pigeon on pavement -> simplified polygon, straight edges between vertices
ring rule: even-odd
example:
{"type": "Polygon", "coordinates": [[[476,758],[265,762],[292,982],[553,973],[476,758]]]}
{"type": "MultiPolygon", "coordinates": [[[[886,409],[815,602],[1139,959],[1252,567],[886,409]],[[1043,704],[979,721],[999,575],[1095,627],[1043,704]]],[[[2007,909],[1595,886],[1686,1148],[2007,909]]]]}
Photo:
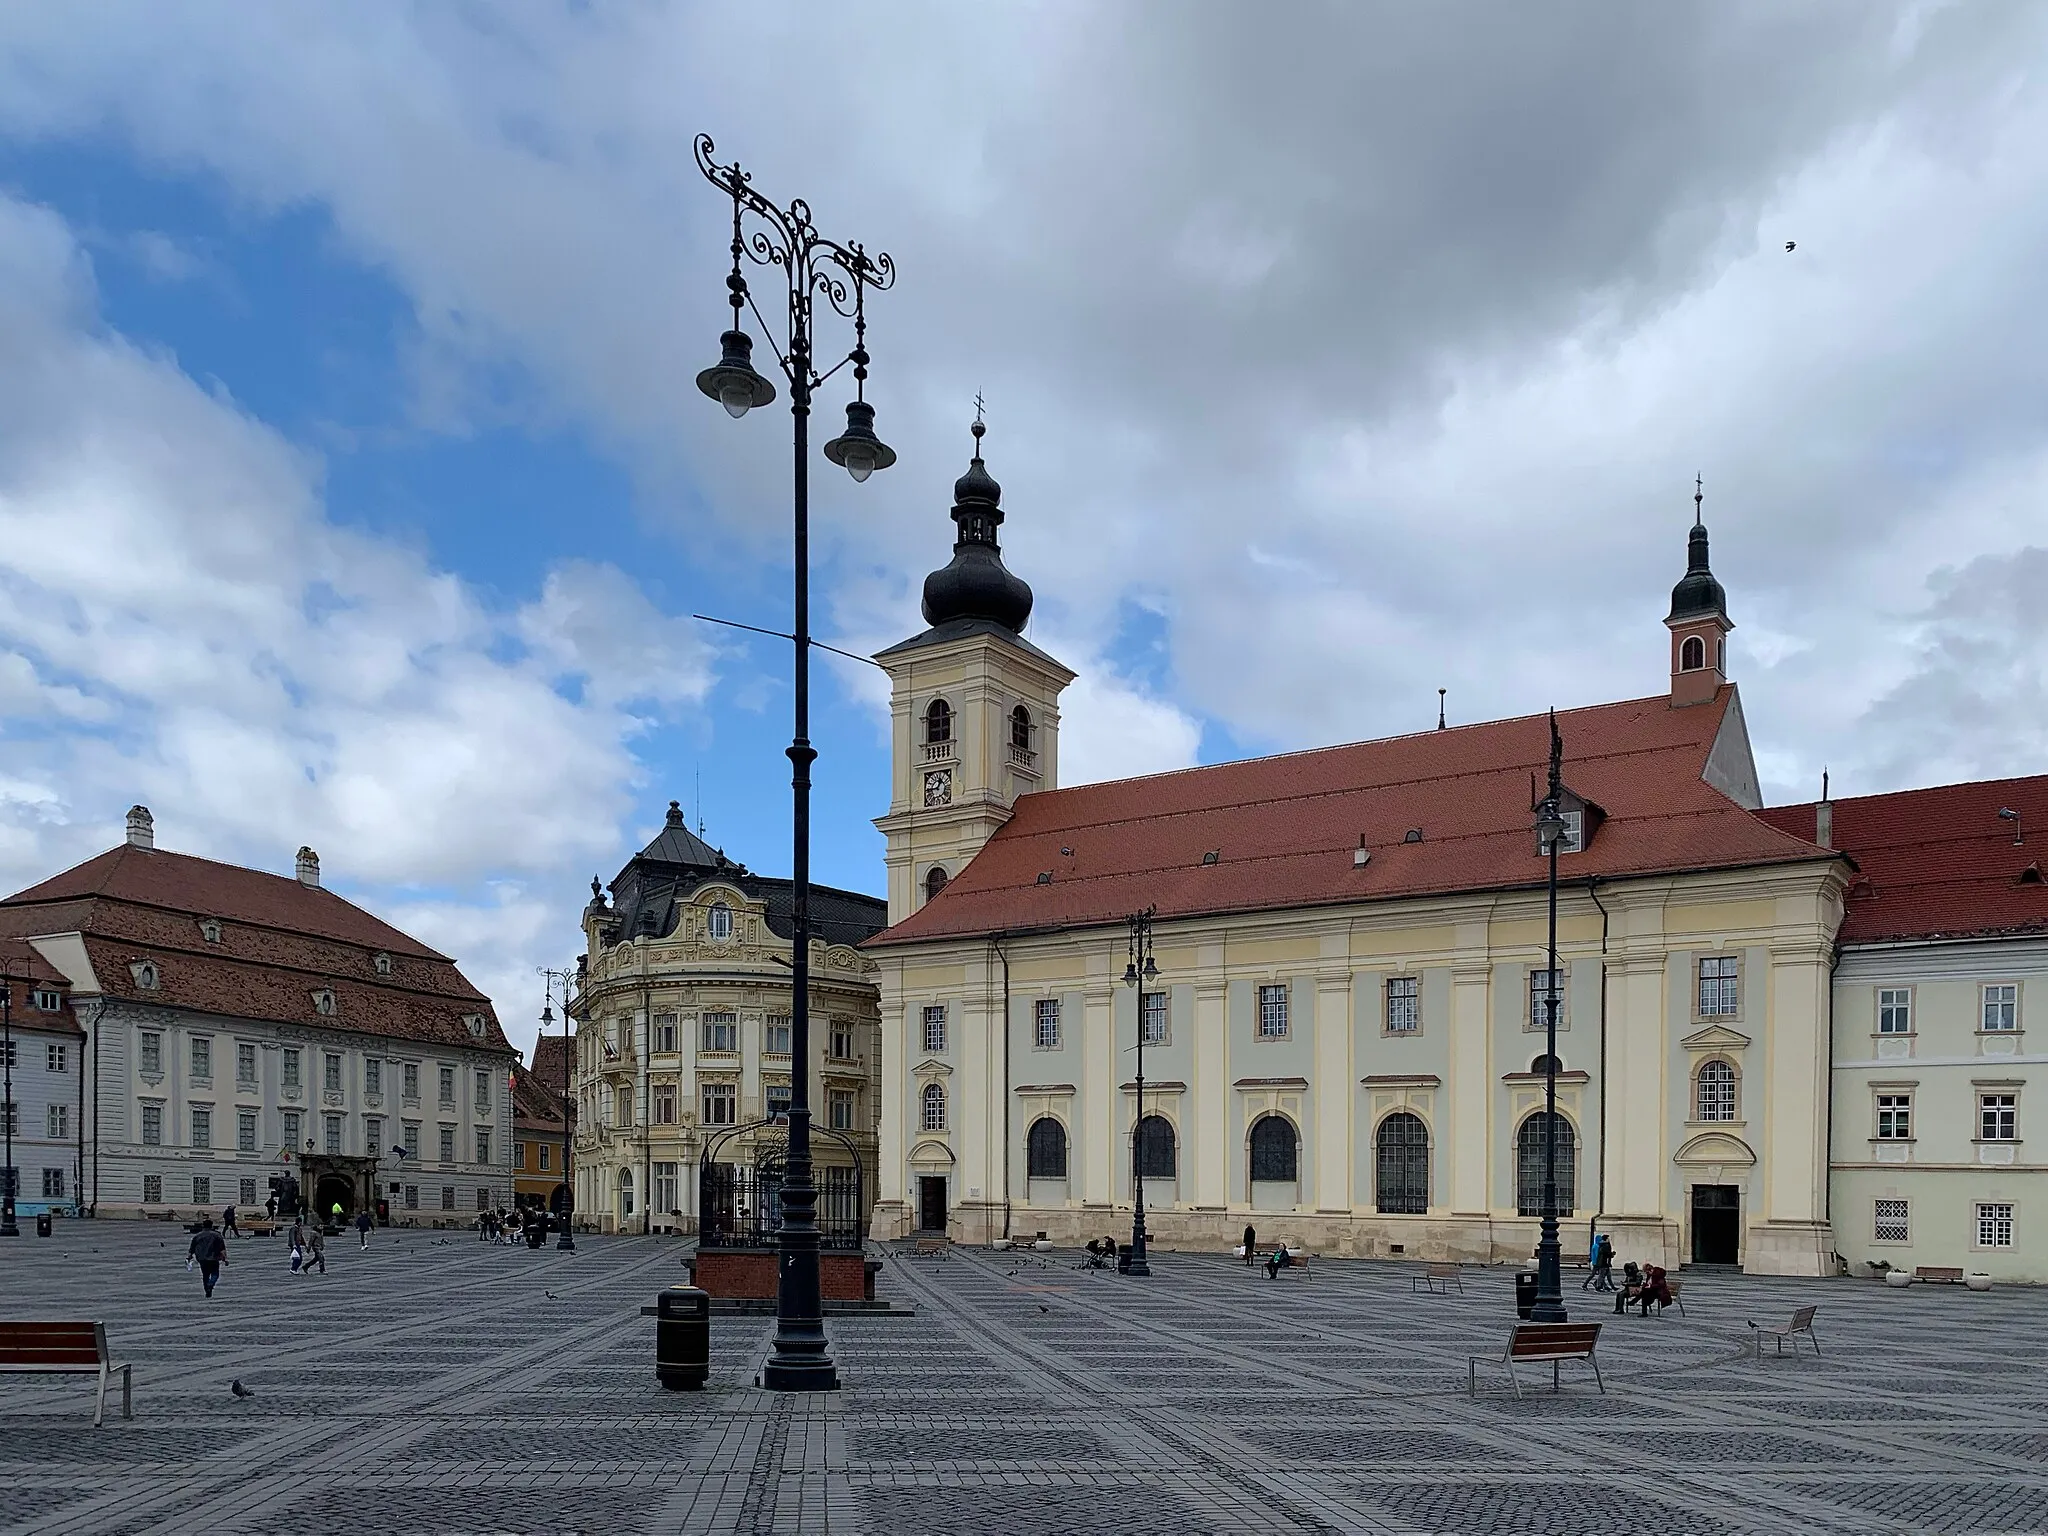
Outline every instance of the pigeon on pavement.
{"type": "Polygon", "coordinates": [[[252,1389],[247,1388],[238,1378],[231,1382],[230,1392],[237,1398],[244,1399],[251,1398],[255,1395],[252,1389]]]}

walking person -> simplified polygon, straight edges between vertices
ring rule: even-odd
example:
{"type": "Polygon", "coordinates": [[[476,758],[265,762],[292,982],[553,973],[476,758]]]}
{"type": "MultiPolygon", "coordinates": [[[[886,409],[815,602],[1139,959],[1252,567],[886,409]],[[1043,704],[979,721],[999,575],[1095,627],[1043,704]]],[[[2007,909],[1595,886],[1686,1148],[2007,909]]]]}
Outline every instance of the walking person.
{"type": "Polygon", "coordinates": [[[233,1236],[238,1237],[242,1235],[238,1227],[236,1219],[236,1208],[232,1203],[224,1208],[222,1226],[222,1237],[233,1236]]]}
{"type": "Polygon", "coordinates": [[[188,1250],[188,1266],[195,1262],[202,1276],[205,1297],[210,1299],[217,1283],[221,1267],[226,1263],[226,1244],[223,1236],[208,1220],[193,1237],[188,1250]]]}
{"type": "Polygon", "coordinates": [[[1589,1259],[1589,1273],[1582,1285],[1582,1290],[1589,1289],[1606,1292],[1614,1289],[1612,1277],[1613,1246],[1607,1234],[1598,1232],[1595,1236],[1589,1259]]]}
{"type": "Polygon", "coordinates": [[[309,1245],[301,1274],[310,1273],[316,1264],[324,1276],[326,1272],[324,1249],[325,1232],[321,1225],[315,1224],[308,1229],[307,1241],[309,1245]]]}
{"type": "Polygon", "coordinates": [[[370,1213],[367,1209],[359,1213],[356,1224],[360,1239],[360,1249],[365,1250],[370,1246],[370,1237],[374,1222],[370,1213]]]}
{"type": "Polygon", "coordinates": [[[1245,1264],[1248,1268],[1256,1263],[1256,1231],[1253,1225],[1247,1224],[1243,1234],[1243,1251],[1245,1264]]]}

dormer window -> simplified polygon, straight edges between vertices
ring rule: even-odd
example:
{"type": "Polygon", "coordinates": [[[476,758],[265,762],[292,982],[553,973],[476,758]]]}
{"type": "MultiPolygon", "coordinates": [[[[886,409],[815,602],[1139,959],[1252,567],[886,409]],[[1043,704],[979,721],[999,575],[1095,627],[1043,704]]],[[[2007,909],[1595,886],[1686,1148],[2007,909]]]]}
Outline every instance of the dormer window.
{"type": "Polygon", "coordinates": [[[1704,639],[1699,636],[1689,636],[1682,642],[1680,657],[1680,671],[1700,671],[1705,665],[1704,639]]]}
{"type": "Polygon", "coordinates": [[[153,991],[158,989],[160,980],[158,968],[152,963],[144,961],[130,965],[131,975],[135,985],[139,990],[153,991]]]}
{"type": "Polygon", "coordinates": [[[1581,809],[1566,809],[1561,813],[1565,828],[1563,835],[1559,842],[1559,851],[1563,854],[1580,852],[1583,848],[1584,814],[1581,809]]]}
{"type": "Polygon", "coordinates": [[[222,925],[218,920],[210,919],[202,919],[198,924],[203,941],[210,944],[217,944],[221,942],[222,934],[222,925]]]}
{"type": "Polygon", "coordinates": [[[372,962],[375,973],[381,976],[388,976],[392,975],[393,965],[392,958],[388,953],[378,952],[373,957],[372,962]]]}
{"type": "Polygon", "coordinates": [[[926,734],[926,743],[932,745],[949,743],[951,739],[952,712],[949,704],[943,699],[934,699],[928,707],[925,714],[926,734]]]}
{"type": "Polygon", "coordinates": [[[330,989],[323,988],[314,990],[312,994],[313,1005],[316,1013],[325,1016],[335,1015],[338,1009],[336,994],[330,989]]]}
{"type": "Polygon", "coordinates": [[[484,1016],[480,1014],[469,1014],[462,1017],[468,1033],[473,1037],[481,1038],[485,1034],[486,1026],[486,1021],[484,1016]]]}
{"type": "Polygon", "coordinates": [[[33,1007],[39,1011],[50,1012],[60,1012],[63,1008],[63,997],[60,992],[49,989],[36,989],[32,994],[33,1007]]]}
{"type": "Polygon", "coordinates": [[[725,903],[720,902],[712,905],[707,918],[707,932],[709,937],[716,941],[729,941],[733,934],[733,913],[725,903]]]}

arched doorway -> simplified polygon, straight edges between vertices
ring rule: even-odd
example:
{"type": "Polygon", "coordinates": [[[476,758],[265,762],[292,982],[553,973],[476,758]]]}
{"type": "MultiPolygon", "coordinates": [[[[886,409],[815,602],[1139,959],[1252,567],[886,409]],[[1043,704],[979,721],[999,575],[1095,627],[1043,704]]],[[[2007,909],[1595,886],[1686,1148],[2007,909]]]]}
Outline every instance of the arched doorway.
{"type": "Polygon", "coordinates": [[[1375,1190],[1377,1211],[1384,1214],[1424,1214],[1428,1208],[1429,1176],[1429,1136],[1423,1121],[1413,1113],[1402,1111],[1388,1115],[1379,1125],[1375,1138],[1375,1190]]]}
{"type": "Polygon", "coordinates": [[[320,1175],[315,1189],[314,1210],[323,1217],[331,1217],[335,1206],[339,1204],[343,1219],[353,1218],[356,1210],[356,1192],[354,1179],[342,1173],[330,1171],[320,1175]]]}

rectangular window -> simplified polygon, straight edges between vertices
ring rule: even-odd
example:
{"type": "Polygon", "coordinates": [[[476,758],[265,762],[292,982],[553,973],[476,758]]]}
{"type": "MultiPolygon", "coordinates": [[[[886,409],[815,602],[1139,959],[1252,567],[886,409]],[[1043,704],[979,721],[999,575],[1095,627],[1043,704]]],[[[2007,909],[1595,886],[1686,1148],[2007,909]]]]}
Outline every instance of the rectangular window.
{"type": "Polygon", "coordinates": [[[1419,1003],[1419,977],[1389,977],[1386,983],[1386,1033],[1418,1033],[1420,1026],[1419,1003]]]}
{"type": "Polygon", "coordinates": [[[254,1084],[257,1080],[257,1047],[252,1043],[237,1043],[237,1082],[243,1084],[254,1084]]]}
{"type": "Polygon", "coordinates": [[[2011,1093],[1985,1093],[1979,1095],[1980,1123],[1980,1139],[1984,1141],[2010,1141],[2016,1139],[2016,1095],[2011,1093]]]}
{"type": "Polygon", "coordinates": [[[456,1189],[452,1186],[441,1186],[441,1208],[445,1211],[452,1211],[456,1209],[456,1189]]]}
{"type": "Polygon", "coordinates": [[[143,1203],[148,1204],[162,1204],[162,1175],[144,1175],[143,1180],[143,1203]]]}
{"type": "Polygon", "coordinates": [[[297,1048],[285,1047],[280,1050],[281,1083],[286,1090],[295,1092],[301,1087],[301,1065],[300,1052],[297,1048]]]}
{"type": "Polygon", "coordinates": [[[254,1152],[258,1150],[258,1130],[257,1113],[252,1110],[240,1110],[237,1115],[237,1149],[243,1152],[254,1152]]]}
{"type": "Polygon", "coordinates": [[[372,1116],[365,1119],[365,1155],[373,1157],[382,1157],[386,1150],[384,1146],[384,1120],[380,1117],[372,1116]]]}
{"type": "Polygon", "coordinates": [[[765,1054],[786,1056],[791,1054],[793,1026],[789,1015],[771,1015],[766,1017],[764,1048],[765,1054]]]}
{"type": "Polygon", "coordinates": [[[455,1068],[444,1065],[439,1068],[438,1079],[439,1092],[438,1099],[440,1106],[451,1107],[455,1104],[455,1068]]]}
{"type": "Polygon", "coordinates": [[[420,1154],[420,1125],[408,1122],[403,1125],[401,1141],[407,1157],[416,1160],[420,1154]]]}
{"type": "Polygon", "coordinates": [[[850,1021],[842,1019],[831,1019],[829,1023],[828,1041],[829,1055],[837,1060],[853,1060],[856,1056],[853,1027],[850,1021]]]}
{"type": "Polygon", "coordinates": [[[515,1140],[512,1148],[513,1154],[512,1163],[515,1168],[524,1171],[527,1167],[527,1143],[515,1140]]]}
{"type": "Polygon", "coordinates": [[[766,1115],[771,1118],[788,1115],[792,1100],[791,1088],[786,1084],[769,1084],[764,1091],[766,1115]]]}
{"type": "Polygon", "coordinates": [[[1056,998],[1038,999],[1035,1004],[1035,1025],[1034,1044],[1037,1049],[1058,1049],[1060,1045],[1060,1000],[1056,998]]]}
{"type": "Polygon", "coordinates": [[[295,1152],[299,1149],[302,1121],[300,1113],[296,1111],[284,1111],[281,1115],[281,1141],[283,1147],[295,1152]]]}
{"type": "Polygon", "coordinates": [[[190,1145],[196,1149],[210,1149],[212,1144],[211,1133],[211,1112],[209,1108],[193,1107],[190,1112],[190,1145]]]}
{"type": "Polygon", "coordinates": [[[193,1176],[191,1181],[192,1189],[192,1200],[195,1204],[203,1206],[210,1205],[212,1197],[210,1176],[193,1176]]]}
{"type": "Polygon", "coordinates": [[[850,1131],[854,1129],[855,1095],[851,1090],[830,1090],[828,1094],[828,1124],[833,1130],[850,1131]]]}
{"type": "Polygon", "coordinates": [[[59,991],[48,989],[35,989],[32,994],[32,1006],[38,1010],[49,1012],[60,1012],[63,1007],[63,996],[59,991]]]}
{"type": "Polygon", "coordinates": [[[343,1086],[342,1075],[342,1056],[337,1053],[329,1052],[323,1054],[323,1089],[328,1092],[340,1092],[343,1086]]]}
{"type": "Polygon", "coordinates": [[[677,1015],[671,1013],[653,1015],[654,1051],[661,1053],[675,1053],[678,1047],[677,1015]]]}
{"type": "Polygon", "coordinates": [[[633,1100],[631,1088],[624,1086],[620,1086],[614,1089],[614,1125],[620,1128],[630,1128],[633,1124],[633,1100]]]}
{"type": "Polygon", "coordinates": [[[402,1094],[406,1100],[417,1102],[419,1098],[419,1066],[415,1063],[405,1063],[402,1067],[402,1094]]]}
{"type": "Polygon", "coordinates": [[[4,1061],[5,1066],[10,1069],[19,1067],[19,1042],[10,1038],[0,1043],[0,1061],[4,1061]]]}
{"type": "Polygon", "coordinates": [[[191,1074],[194,1079],[206,1081],[211,1079],[211,1036],[194,1036],[190,1043],[191,1074]]]}
{"type": "Polygon", "coordinates": [[[1982,1029],[1987,1032],[2007,1032],[2017,1029],[2017,984],[1987,984],[1982,989],[1982,1029]]]}
{"type": "Polygon", "coordinates": [[[671,1084],[655,1085],[652,1090],[652,1102],[653,1120],[656,1125],[673,1125],[677,1123],[677,1088],[671,1084]]]}
{"type": "Polygon", "coordinates": [[[1908,1093],[1877,1094],[1876,1101],[1877,1122],[1876,1127],[1877,1138],[1883,1140],[1911,1140],[1912,1095],[1908,1093]]]}
{"type": "Polygon", "coordinates": [[[653,1164],[652,1210],[660,1212],[677,1212],[680,1208],[680,1165],[675,1162],[657,1162],[653,1164]]]}
{"type": "Polygon", "coordinates": [[[162,1037],[160,1033],[152,1032],[143,1032],[140,1036],[140,1069],[143,1073],[160,1074],[162,1070],[162,1037]]]}
{"type": "Polygon", "coordinates": [[[8,1136],[20,1135],[19,1104],[11,1099],[0,1104],[0,1124],[4,1124],[5,1132],[8,1136]]]}
{"type": "Polygon", "coordinates": [[[1703,1018],[1735,1016],[1739,1011],[1739,960],[1734,954],[1703,957],[1698,962],[1698,1014],[1703,1018]]]}
{"type": "Polygon", "coordinates": [[[1903,1199],[1881,1199],[1874,1200],[1873,1237],[1874,1241],[1903,1243],[1910,1241],[1909,1202],[1903,1199]]]}
{"type": "Polygon", "coordinates": [[[731,1125],[736,1123],[737,1087],[730,1083],[703,1084],[702,1095],[702,1120],[707,1125],[731,1125]]]}
{"type": "Polygon", "coordinates": [[[1258,988],[1258,1037],[1267,1039],[1284,1038],[1289,1035],[1289,988],[1284,984],[1262,985],[1258,988]]]}
{"type": "Polygon", "coordinates": [[[1581,851],[1583,846],[1583,811],[1578,809],[1561,809],[1560,814],[1565,829],[1559,843],[1559,852],[1564,855],[1581,851]]]}
{"type": "Polygon", "coordinates": [[[324,1131],[325,1149],[329,1155],[338,1155],[342,1152],[343,1124],[342,1117],[335,1115],[324,1116],[324,1131]]]}
{"type": "Polygon", "coordinates": [[[57,1140],[67,1139],[70,1134],[70,1105],[53,1103],[46,1107],[46,1139],[57,1140]]]}
{"type": "Polygon", "coordinates": [[[489,1164],[492,1160],[491,1156],[492,1144],[490,1128],[476,1127],[474,1132],[476,1160],[479,1164],[489,1164]]]}
{"type": "Polygon", "coordinates": [[[546,1142],[540,1142],[537,1149],[538,1153],[537,1164],[538,1170],[544,1172],[550,1171],[552,1146],[546,1142]]]}
{"type": "Polygon", "coordinates": [[[488,1111],[491,1101],[491,1073],[489,1069],[478,1069],[475,1074],[475,1093],[474,1108],[479,1111],[488,1111]]]}
{"type": "Polygon", "coordinates": [[[65,1193],[65,1171],[60,1168],[43,1168],[42,1173],[42,1193],[44,1200],[62,1198],[65,1193]]]}
{"type": "Polygon", "coordinates": [[[1886,988],[1878,990],[1878,1033],[1883,1034],[1906,1034],[1912,1032],[1911,990],[1904,988],[1886,988]]]}
{"type": "Polygon", "coordinates": [[[480,1187],[475,1190],[475,1206],[478,1211],[483,1211],[490,1208],[490,1192],[488,1187],[480,1187]]]}
{"type": "Polygon", "coordinates": [[[1566,993],[1568,974],[1562,967],[1555,972],[1545,969],[1533,969],[1529,972],[1527,1029],[1540,1032],[1545,1029],[1553,985],[1556,990],[1557,1028],[1564,1029],[1567,1020],[1566,993]]]}
{"type": "Polygon", "coordinates": [[[1140,1031],[1145,1044],[1166,1045],[1169,1039],[1169,996],[1165,991],[1142,993],[1140,1001],[1140,1031]]]}
{"type": "Polygon", "coordinates": [[[438,1131],[439,1161],[445,1164],[455,1161],[455,1127],[443,1124],[438,1131]]]}
{"type": "Polygon", "coordinates": [[[258,1202],[257,1190],[258,1182],[254,1177],[239,1179],[238,1196],[238,1204],[245,1206],[255,1206],[258,1202]]]}
{"type": "Polygon", "coordinates": [[[144,1145],[153,1146],[161,1145],[163,1137],[163,1110],[161,1105],[153,1104],[146,1104],[141,1107],[141,1140],[144,1145]]]}
{"type": "Polygon", "coordinates": [[[367,1094],[381,1094],[382,1090],[381,1078],[382,1060],[377,1058],[370,1058],[364,1062],[364,1087],[367,1094]]]}
{"type": "Polygon", "coordinates": [[[416,1210],[420,1208],[420,1186],[408,1184],[404,1186],[403,1195],[403,1204],[405,1209],[416,1210]]]}
{"type": "Polygon", "coordinates": [[[2012,1203],[1979,1203],[1975,1208],[1976,1230],[1976,1246],[1980,1248],[2009,1248],[2013,1246],[2014,1210],[2012,1203]]]}
{"type": "Polygon", "coordinates": [[[738,1014],[730,1012],[708,1012],[701,1015],[702,1049],[707,1053],[733,1053],[739,1050],[739,1035],[738,1014]]]}
{"type": "Polygon", "coordinates": [[[61,1043],[53,1043],[46,1046],[46,1069],[52,1073],[64,1073],[67,1069],[68,1046],[61,1043]]]}
{"type": "Polygon", "coordinates": [[[942,1053],[947,1049],[946,1038],[947,1011],[944,1004],[926,1006],[923,1011],[924,1051],[928,1053],[942,1053]]]}

